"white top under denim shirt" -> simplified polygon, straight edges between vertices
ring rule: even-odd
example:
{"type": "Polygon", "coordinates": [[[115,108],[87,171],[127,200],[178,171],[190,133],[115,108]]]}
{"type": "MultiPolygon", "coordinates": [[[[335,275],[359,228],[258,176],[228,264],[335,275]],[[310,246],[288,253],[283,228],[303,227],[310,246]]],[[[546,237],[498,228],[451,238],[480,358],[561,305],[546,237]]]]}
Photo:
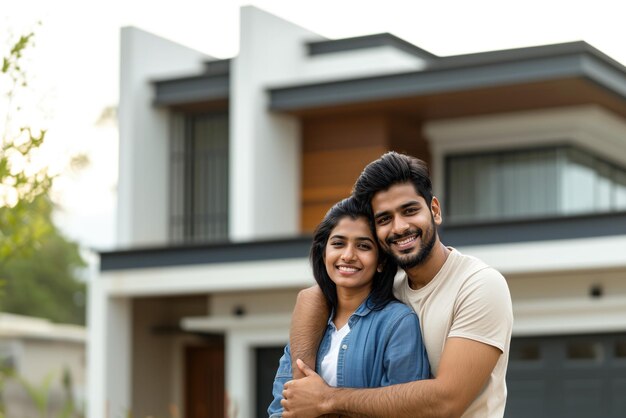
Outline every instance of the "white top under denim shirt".
{"type": "MultiPolygon", "coordinates": [[[[334,328],[331,333],[330,338],[331,341],[329,349],[321,361],[318,373],[329,386],[336,387],[337,385],[337,361],[343,340],[350,331],[349,323],[346,323],[342,328],[338,330],[334,328]]],[[[332,321],[330,325],[334,325],[332,321]]]]}
{"type": "MultiPolygon", "coordinates": [[[[390,302],[380,310],[371,310],[369,296],[351,316],[348,321],[350,331],[342,340],[337,361],[337,387],[348,387],[359,388],[378,387],[430,378],[429,363],[421,335],[419,321],[412,309],[397,301],[390,302]]],[[[281,358],[273,386],[274,399],[267,410],[270,418],[281,417],[283,409],[280,403],[284,384],[292,378],[291,355],[288,344],[281,358]]],[[[326,331],[318,349],[316,370],[319,371],[322,360],[330,348],[331,336],[335,328],[332,322],[333,314],[331,314],[326,331]]]]}

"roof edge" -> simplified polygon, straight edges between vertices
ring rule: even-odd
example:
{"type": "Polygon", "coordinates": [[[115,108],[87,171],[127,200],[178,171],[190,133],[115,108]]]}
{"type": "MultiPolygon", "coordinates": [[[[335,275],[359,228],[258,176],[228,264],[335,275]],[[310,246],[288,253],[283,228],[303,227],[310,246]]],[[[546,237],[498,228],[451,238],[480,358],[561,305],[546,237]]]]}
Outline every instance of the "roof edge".
{"type": "Polygon", "coordinates": [[[439,59],[439,57],[409,42],[390,33],[374,34],[333,40],[311,41],[306,44],[309,56],[321,55],[331,53],[341,52],[385,46],[390,46],[409,54],[428,60],[432,60],[439,59]]]}

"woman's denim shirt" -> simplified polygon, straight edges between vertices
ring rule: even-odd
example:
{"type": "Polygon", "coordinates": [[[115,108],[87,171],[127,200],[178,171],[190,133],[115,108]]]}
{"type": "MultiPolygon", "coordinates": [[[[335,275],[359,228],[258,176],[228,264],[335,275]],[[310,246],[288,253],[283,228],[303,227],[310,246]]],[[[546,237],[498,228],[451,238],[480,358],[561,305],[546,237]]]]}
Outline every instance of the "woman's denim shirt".
{"type": "MultiPolygon", "coordinates": [[[[378,387],[430,378],[430,368],[421,335],[418,317],[411,308],[397,301],[389,302],[382,310],[373,310],[368,307],[369,297],[349,318],[350,331],[341,342],[338,358],[337,371],[337,386],[359,388],[378,387]]],[[[289,345],[287,345],[281,358],[273,386],[274,399],[268,409],[269,417],[281,417],[283,410],[281,403],[283,387],[286,382],[292,379],[291,355],[289,345]]],[[[316,371],[320,370],[321,362],[330,347],[332,334],[335,329],[331,315],[317,354],[316,371]]]]}

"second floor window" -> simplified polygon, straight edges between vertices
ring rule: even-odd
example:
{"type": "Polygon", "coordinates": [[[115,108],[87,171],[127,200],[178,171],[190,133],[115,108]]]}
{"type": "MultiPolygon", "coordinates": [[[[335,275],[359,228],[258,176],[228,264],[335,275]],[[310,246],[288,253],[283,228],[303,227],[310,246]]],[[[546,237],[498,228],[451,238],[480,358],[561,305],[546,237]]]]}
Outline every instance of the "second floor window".
{"type": "Polygon", "coordinates": [[[170,162],[170,235],[172,242],[185,243],[205,242],[226,240],[228,236],[228,113],[210,113],[208,114],[187,115],[179,114],[173,115],[172,126],[170,162]]]}
{"type": "Polygon", "coordinates": [[[626,211],[626,169],[578,148],[570,146],[557,146],[550,148],[448,156],[446,162],[447,193],[446,208],[449,221],[461,223],[498,221],[544,217],[567,216],[608,212],[626,211]]]}

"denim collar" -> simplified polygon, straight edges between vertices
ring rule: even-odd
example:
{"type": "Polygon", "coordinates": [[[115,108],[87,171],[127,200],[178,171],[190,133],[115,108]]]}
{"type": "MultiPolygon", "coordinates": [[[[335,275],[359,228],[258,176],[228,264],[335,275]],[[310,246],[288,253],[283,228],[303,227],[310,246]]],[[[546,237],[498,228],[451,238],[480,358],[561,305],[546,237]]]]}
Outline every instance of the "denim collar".
{"type": "MultiPolygon", "coordinates": [[[[356,310],[350,317],[348,321],[349,326],[350,324],[351,326],[356,319],[355,317],[364,317],[368,315],[372,310],[369,306],[370,306],[369,302],[371,298],[371,293],[360,305],[356,310]]],[[[333,321],[334,316],[334,310],[333,308],[327,322],[327,325],[335,327],[333,321]]]]}

